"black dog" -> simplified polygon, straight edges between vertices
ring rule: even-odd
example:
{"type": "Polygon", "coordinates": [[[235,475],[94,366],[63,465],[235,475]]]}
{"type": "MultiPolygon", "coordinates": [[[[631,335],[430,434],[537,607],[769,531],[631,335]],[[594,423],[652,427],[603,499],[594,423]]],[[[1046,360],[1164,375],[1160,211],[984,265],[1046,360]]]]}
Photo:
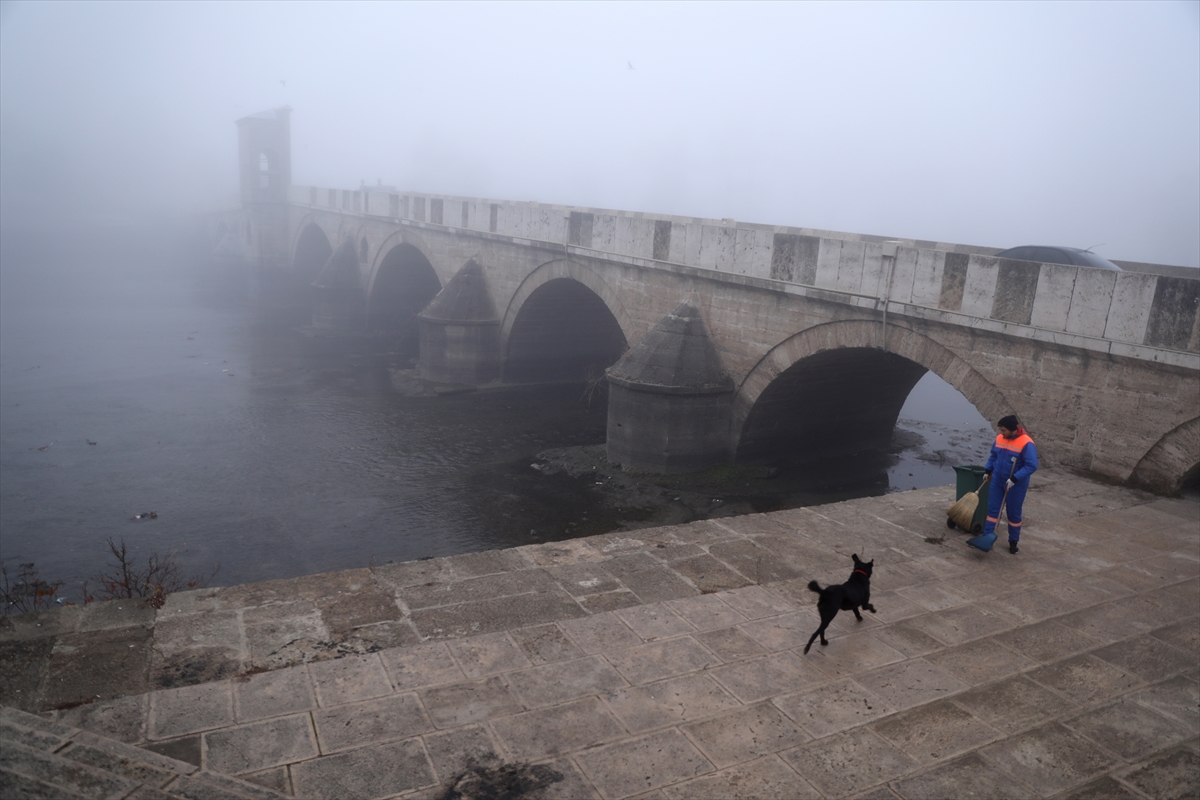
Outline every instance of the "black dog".
{"type": "Polygon", "coordinates": [[[822,647],[828,644],[824,634],[827,627],[840,610],[852,610],[860,623],[863,619],[859,611],[860,607],[876,614],[876,610],[869,602],[870,590],[869,581],[874,561],[862,562],[857,554],[853,554],[854,569],[849,579],[841,585],[832,585],[822,589],[816,581],[810,581],[808,588],[820,595],[817,605],[821,621],[820,626],[808,642],[803,652],[807,654],[814,640],[819,636],[822,647]]]}

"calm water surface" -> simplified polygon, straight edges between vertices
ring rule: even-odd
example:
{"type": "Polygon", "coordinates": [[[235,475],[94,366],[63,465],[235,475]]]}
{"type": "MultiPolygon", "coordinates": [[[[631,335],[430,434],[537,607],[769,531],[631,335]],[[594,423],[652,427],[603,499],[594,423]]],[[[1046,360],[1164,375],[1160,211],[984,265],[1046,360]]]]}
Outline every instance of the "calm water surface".
{"type": "MultiPolygon", "coordinates": [[[[617,520],[586,481],[539,474],[528,466],[541,449],[604,442],[604,403],[586,406],[579,387],[525,388],[442,397],[404,397],[394,389],[390,368],[401,365],[387,354],[333,354],[327,342],[302,335],[290,319],[245,305],[213,302],[190,282],[155,269],[133,270],[119,260],[98,264],[77,259],[50,267],[35,256],[8,251],[0,275],[0,557],[9,566],[33,560],[44,578],[65,580],[68,590],[103,567],[106,537],[123,538],[136,553],[173,552],[189,574],[221,566],[215,584],[230,584],[530,543],[530,529],[586,535],[612,530],[617,520]],[[132,514],[156,510],[156,520],[130,521],[132,514]]],[[[929,375],[912,394],[899,427],[913,433],[908,448],[868,474],[847,479],[864,494],[950,483],[953,463],[969,463],[987,453],[987,425],[959,394],[929,375]]]]}

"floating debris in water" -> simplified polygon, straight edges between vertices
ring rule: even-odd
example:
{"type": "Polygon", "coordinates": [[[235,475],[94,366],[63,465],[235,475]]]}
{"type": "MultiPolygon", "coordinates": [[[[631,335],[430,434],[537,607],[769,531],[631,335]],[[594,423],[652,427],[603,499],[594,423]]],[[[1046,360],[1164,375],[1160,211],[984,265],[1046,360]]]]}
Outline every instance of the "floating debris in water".
{"type": "Polygon", "coordinates": [[[147,512],[143,512],[140,514],[135,515],[131,517],[131,521],[136,521],[144,519],[157,519],[158,515],[156,511],[149,511],[147,512]]]}

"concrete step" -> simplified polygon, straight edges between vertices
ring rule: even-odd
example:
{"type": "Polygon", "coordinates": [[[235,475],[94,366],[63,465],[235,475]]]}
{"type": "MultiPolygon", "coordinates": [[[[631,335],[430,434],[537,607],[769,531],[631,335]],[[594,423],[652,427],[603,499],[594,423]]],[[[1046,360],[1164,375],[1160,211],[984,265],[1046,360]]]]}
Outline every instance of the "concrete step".
{"type": "Polygon", "coordinates": [[[88,800],[275,800],[289,796],[233,777],[201,769],[191,764],[8,707],[0,707],[0,796],[8,800],[45,798],[49,800],[83,798],[88,800]]]}

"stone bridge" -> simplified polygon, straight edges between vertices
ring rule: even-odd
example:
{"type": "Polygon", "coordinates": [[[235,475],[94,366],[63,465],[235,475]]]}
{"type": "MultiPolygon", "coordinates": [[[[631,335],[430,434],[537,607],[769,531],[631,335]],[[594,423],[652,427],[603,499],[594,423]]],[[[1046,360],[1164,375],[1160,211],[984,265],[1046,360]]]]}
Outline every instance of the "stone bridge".
{"type": "Polygon", "coordinates": [[[666,471],[692,469],[723,461],[760,461],[823,453],[885,441],[911,388],[930,369],[960,392],[990,421],[1015,412],[1038,443],[1042,460],[1172,492],[1200,476],[1200,280],[1141,272],[1103,270],[994,258],[992,248],[695,218],[415,193],[365,186],[353,191],[291,185],[286,109],[241,119],[242,191],[240,208],[206,217],[207,233],[220,259],[251,276],[258,294],[310,302],[315,326],[391,331],[411,348],[424,378],[470,384],[595,380],[607,373],[609,387],[608,458],[627,467],[666,471]]]}

